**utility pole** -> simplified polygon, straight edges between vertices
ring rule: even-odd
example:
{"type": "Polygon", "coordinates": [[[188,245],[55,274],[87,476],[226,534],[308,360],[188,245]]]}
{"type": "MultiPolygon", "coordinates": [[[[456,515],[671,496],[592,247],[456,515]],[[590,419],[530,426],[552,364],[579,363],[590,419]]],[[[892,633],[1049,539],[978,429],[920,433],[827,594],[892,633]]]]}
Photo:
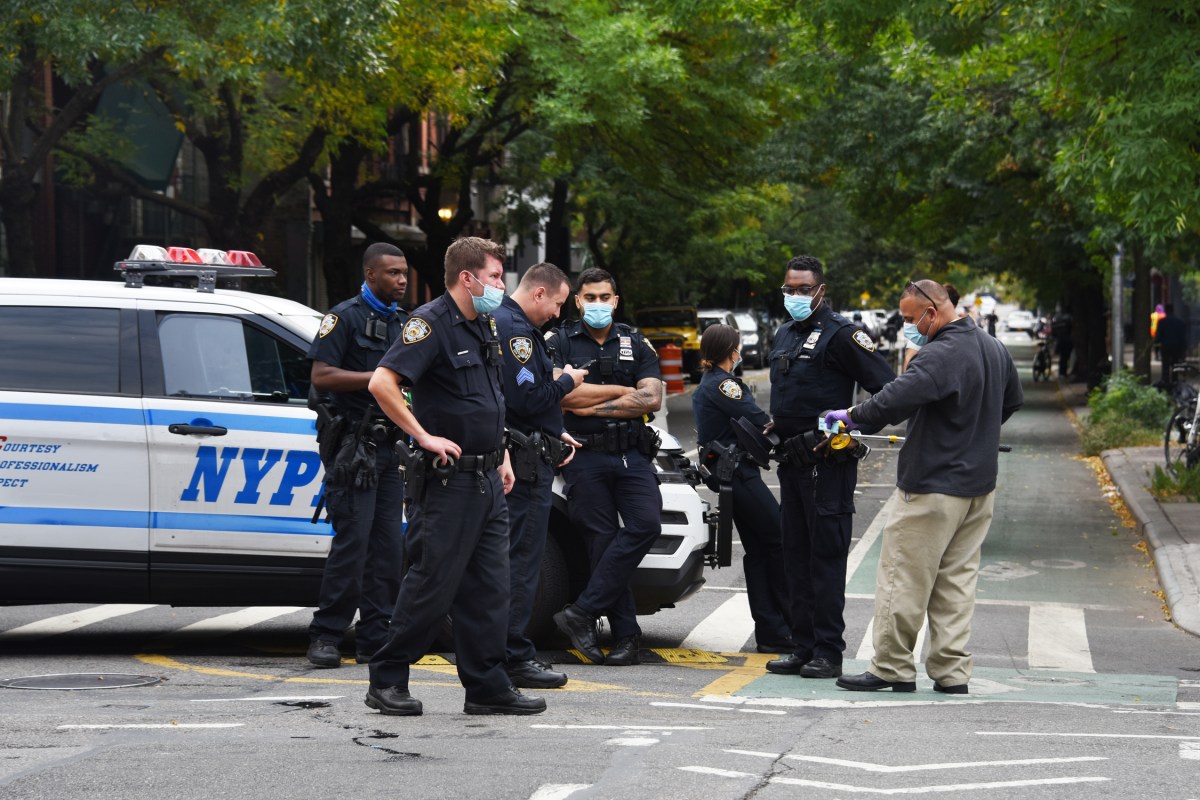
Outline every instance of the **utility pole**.
{"type": "Polygon", "coordinates": [[[1123,305],[1123,282],[1121,269],[1123,254],[1123,245],[1118,243],[1116,251],[1112,258],[1113,269],[1112,288],[1112,308],[1111,315],[1112,325],[1111,338],[1112,348],[1111,355],[1112,373],[1114,374],[1123,367],[1123,354],[1124,344],[1122,339],[1123,331],[1122,313],[1123,305]]]}

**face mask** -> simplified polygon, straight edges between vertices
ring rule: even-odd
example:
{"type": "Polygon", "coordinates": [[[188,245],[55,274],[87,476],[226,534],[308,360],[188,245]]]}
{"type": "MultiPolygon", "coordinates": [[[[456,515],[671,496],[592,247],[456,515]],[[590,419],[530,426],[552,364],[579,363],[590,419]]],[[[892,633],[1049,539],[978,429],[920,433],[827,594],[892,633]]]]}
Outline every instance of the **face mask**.
{"type": "Polygon", "coordinates": [[[482,286],[484,291],[482,296],[477,296],[471,295],[473,306],[477,313],[487,314],[493,312],[501,305],[504,295],[504,291],[495,287],[484,284],[476,277],[472,274],[472,278],[482,286]]]}
{"type": "Polygon", "coordinates": [[[928,341],[928,336],[919,332],[919,322],[924,316],[924,312],[917,321],[913,323],[903,323],[903,334],[906,339],[918,347],[924,346],[928,341]]]}
{"type": "Polygon", "coordinates": [[[784,297],[784,302],[785,308],[795,321],[801,322],[807,319],[812,313],[812,298],[807,296],[795,295],[784,297]]]}
{"type": "Polygon", "coordinates": [[[612,321],[613,308],[609,304],[600,302],[583,304],[583,319],[586,325],[593,329],[600,330],[608,327],[612,321]]]}
{"type": "Polygon", "coordinates": [[[737,356],[734,360],[732,364],[731,371],[736,369],[742,364],[743,360],[739,352],[737,356]]]}

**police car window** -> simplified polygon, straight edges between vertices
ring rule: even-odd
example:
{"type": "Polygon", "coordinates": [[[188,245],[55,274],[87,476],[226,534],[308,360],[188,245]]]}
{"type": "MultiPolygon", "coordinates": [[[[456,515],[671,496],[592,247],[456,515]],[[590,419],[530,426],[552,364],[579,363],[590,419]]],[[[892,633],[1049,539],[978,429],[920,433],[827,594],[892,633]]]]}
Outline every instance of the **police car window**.
{"type": "Polygon", "coordinates": [[[29,307],[0,306],[0,388],[13,390],[115,394],[119,392],[119,313],[118,309],[29,307]]]}
{"type": "Polygon", "coordinates": [[[308,387],[307,364],[303,353],[238,318],[212,315],[170,314],[160,318],[159,334],[163,363],[165,393],[169,396],[198,397],[259,402],[306,403],[308,387]]]}

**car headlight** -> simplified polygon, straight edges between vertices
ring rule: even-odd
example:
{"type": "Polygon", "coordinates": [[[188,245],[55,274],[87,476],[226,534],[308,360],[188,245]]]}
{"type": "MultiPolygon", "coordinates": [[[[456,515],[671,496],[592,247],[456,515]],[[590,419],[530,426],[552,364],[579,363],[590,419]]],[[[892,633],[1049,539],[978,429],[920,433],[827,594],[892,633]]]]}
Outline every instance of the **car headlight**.
{"type": "Polygon", "coordinates": [[[744,345],[757,345],[759,341],[759,337],[757,333],[752,333],[748,334],[743,334],[742,341],[744,345]]]}

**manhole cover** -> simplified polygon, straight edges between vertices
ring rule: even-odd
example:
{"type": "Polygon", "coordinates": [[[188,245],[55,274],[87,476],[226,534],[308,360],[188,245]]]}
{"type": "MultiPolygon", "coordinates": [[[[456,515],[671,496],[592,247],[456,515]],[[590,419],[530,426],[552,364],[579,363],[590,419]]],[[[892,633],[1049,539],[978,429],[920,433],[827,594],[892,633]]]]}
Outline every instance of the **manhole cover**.
{"type": "Polygon", "coordinates": [[[49,690],[80,690],[125,688],[150,685],[160,682],[161,678],[154,676],[106,673],[77,673],[73,674],[56,674],[24,677],[0,680],[0,687],[16,689],[49,690]]]}

